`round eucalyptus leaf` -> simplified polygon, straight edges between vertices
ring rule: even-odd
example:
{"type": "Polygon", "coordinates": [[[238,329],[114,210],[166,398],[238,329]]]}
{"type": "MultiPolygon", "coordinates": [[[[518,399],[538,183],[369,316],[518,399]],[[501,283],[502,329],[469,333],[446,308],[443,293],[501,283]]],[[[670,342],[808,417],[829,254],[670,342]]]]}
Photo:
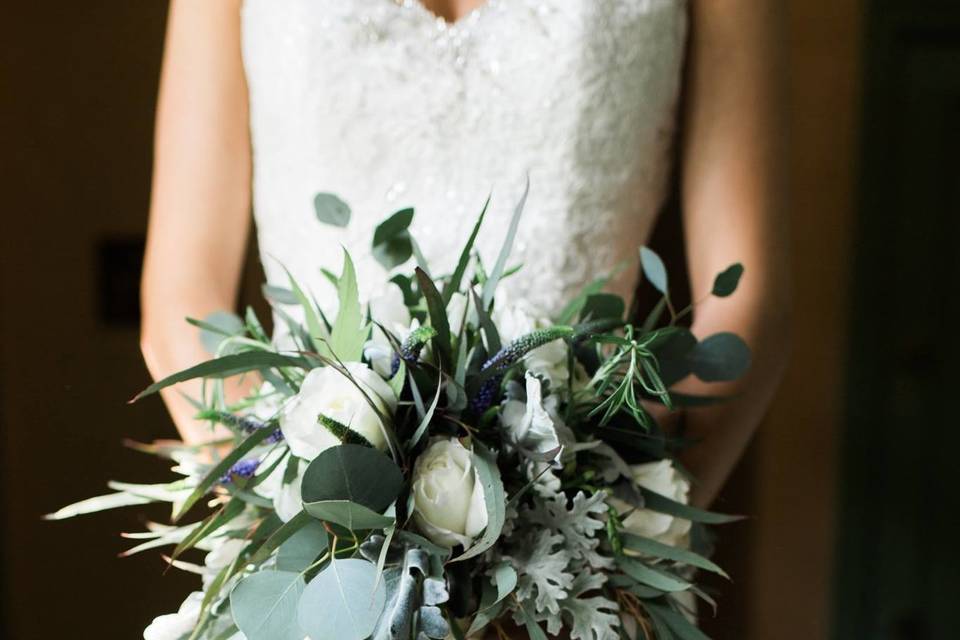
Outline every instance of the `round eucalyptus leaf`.
{"type": "Polygon", "coordinates": [[[403,474],[392,460],[377,449],[355,444],[343,444],[326,449],[311,462],[304,474],[301,491],[303,503],[310,503],[334,501],[354,503],[379,514],[395,501],[403,484],[403,474]]]}
{"type": "Polygon", "coordinates": [[[415,210],[411,208],[407,208],[396,212],[375,228],[373,239],[373,247],[385,243],[391,239],[399,235],[405,234],[413,219],[415,210]]]}
{"type": "Polygon", "coordinates": [[[651,346],[659,367],[660,378],[664,386],[668,388],[691,373],[690,355],[697,345],[697,340],[690,331],[684,328],[677,328],[657,339],[651,346]]]}
{"type": "Polygon", "coordinates": [[[277,568],[283,571],[301,572],[311,565],[319,556],[327,550],[328,544],[328,535],[326,530],[319,521],[308,522],[280,545],[277,554],[277,568]]]}
{"type": "Polygon", "coordinates": [[[325,500],[323,501],[304,502],[304,509],[312,516],[321,520],[341,525],[351,531],[355,531],[386,528],[395,522],[395,518],[383,515],[368,508],[350,501],[340,500],[325,500]]]}
{"type": "Polygon", "coordinates": [[[318,193],[314,199],[314,206],[316,215],[319,221],[333,226],[342,227],[346,227],[350,221],[351,215],[350,207],[336,195],[329,193],[318,193]]]}
{"type": "Polygon", "coordinates": [[[302,640],[306,634],[298,622],[298,608],[305,585],[299,573],[283,571],[262,571],[244,578],[233,590],[230,595],[230,604],[233,620],[237,626],[249,640],[302,640]]]}
{"type": "Polygon", "coordinates": [[[726,297],[732,294],[737,288],[740,279],[744,271],[744,267],[739,263],[735,263],[716,276],[712,290],[712,294],[718,297],[726,297]]]}
{"type": "Polygon", "coordinates": [[[372,249],[372,253],[374,257],[385,269],[389,270],[406,262],[412,256],[413,250],[411,239],[408,232],[404,231],[400,234],[392,237],[383,242],[373,245],[372,249]]]}
{"type": "Polygon", "coordinates": [[[690,354],[689,359],[692,371],[697,377],[706,382],[715,382],[735,380],[745,373],[749,368],[751,360],[751,353],[749,348],[739,336],[728,332],[722,332],[710,336],[697,344],[690,354]]]}
{"type": "Polygon", "coordinates": [[[640,247],[640,253],[641,263],[644,275],[657,290],[666,295],[668,291],[668,280],[666,268],[661,258],[653,251],[646,247],[640,247]]]}
{"type": "Polygon", "coordinates": [[[580,319],[584,320],[588,318],[591,320],[612,319],[622,320],[625,310],[625,304],[623,298],[614,294],[608,293],[596,293],[588,296],[580,313],[580,319]]]}
{"type": "Polygon", "coordinates": [[[200,339],[206,351],[211,354],[217,354],[221,342],[228,337],[238,335],[244,332],[245,328],[243,320],[233,313],[224,311],[216,311],[207,316],[203,322],[206,326],[201,328],[200,339]]]}
{"type": "Polygon", "coordinates": [[[296,617],[305,634],[313,640],[363,640],[372,634],[385,607],[386,591],[383,579],[378,581],[376,565],[368,561],[355,558],[333,561],[306,586],[300,598],[296,617]]]}

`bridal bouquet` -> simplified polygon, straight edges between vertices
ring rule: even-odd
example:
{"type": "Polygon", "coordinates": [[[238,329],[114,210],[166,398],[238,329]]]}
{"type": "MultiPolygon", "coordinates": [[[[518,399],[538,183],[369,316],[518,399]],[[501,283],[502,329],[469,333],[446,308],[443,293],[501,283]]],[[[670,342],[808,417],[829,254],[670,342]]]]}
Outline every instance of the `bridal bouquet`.
{"type": "MultiPolygon", "coordinates": [[[[196,399],[198,418],[228,428],[233,437],[203,446],[135,445],[173,461],[179,478],[166,484],[109,483],[114,492],[64,508],[50,517],[58,519],[109,508],[157,502],[172,503],[172,525],[156,523],[127,537],[138,542],[126,554],[170,546],[169,565],[201,576],[203,589],[189,595],[178,613],[158,617],[144,633],[147,640],[246,639],[253,640],[436,640],[494,633],[506,639],[505,626],[518,625],[536,640],[563,632],[574,640],[705,638],[692,621],[692,596],[713,603],[694,581],[695,570],[724,574],[709,559],[704,526],[734,519],[687,505],[690,480],[675,460],[683,439],[661,431],[646,407],[714,401],[671,393],[670,385],[690,374],[708,382],[735,379],[749,366],[749,352],[740,338],[723,332],[700,341],[677,323],[663,264],[652,251],[641,249],[642,271],[664,299],[641,324],[625,318],[625,302],[594,281],[555,318],[543,318],[514,301],[505,306],[497,286],[512,275],[507,263],[522,205],[520,201],[496,263],[484,266],[472,248],[485,215],[481,213],[452,273],[430,273],[409,233],[413,210],[399,211],[375,229],[373,255],[394,272],[415,255],[419,264],[411,275],[394,275],[383,293],[363,306],[349,254],[339,275],[326,274],[339,295],[337,313],[328,315],[290,278],[289,288],[264,288],[290,344],[269,339],[251,309],[243,319],[224,313],[195,323],[215,358],[150,385],[137,399],[185,380],[204,378],[204,397],[196,399]],[[255,374],[262,383],[254,395],[235,405],[224,401],[223,378],[255,374]]],[[[316,198],[317,216],[329,224],[348,225],[349,207],[331,194],[316,198]]],[[[734,292],[743,269],[736,264],[717,277],[711,294],[725,297],[734,292]]]]}

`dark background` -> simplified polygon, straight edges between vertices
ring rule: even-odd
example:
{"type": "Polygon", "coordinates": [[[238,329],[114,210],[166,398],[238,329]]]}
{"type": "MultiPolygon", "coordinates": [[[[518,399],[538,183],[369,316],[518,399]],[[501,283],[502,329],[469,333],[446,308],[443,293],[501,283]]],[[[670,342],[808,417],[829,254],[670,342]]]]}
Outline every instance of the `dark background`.
{"type": "MultiPolygon", "coordinates": [[[[955,1],[788,0],[790,158],[796,289],[795,353],[782,390],[718,507],[753,515],[749,521],[721,529],[720,558],[736,581],[722,586],[719,617],[703,624],[716,639],[943,639],[956,637],[950,615],[956,598],[958,521],[954,459],[959,449],[956,414],[948,406],[958,386],[955,322],[957,314],[960,116],[960,9],[955,1]]],[[[128,544],[115,533],[143,527],[141,510],[111,512],[61,523],[43,522],[40,516],[68,502],[106,491],[105,480],[160,481],[166,465],[120,446],[124,436],[143,441],[175,434],[157,398],[128,407],[124,401],[149,382],[138,351],[136,291],[149,192],[152,122],[166,8],[164,2],[22,2],[7,6],[0,24],[0,137],[2,141],[0,255],[0,513],[3,517],[0,637],[18,639],[74,637],[135,638],[156,614],[172,611],[196,583],[191,575],[169,571],[157,554],[116,559],[128,544]]],[[[668,214],[656,234],[656,247],[677,259],[679,224],[668,214]]],[[[252,257],[243,288],[245,298],[256,303],[260,275],[252,257]]]]}

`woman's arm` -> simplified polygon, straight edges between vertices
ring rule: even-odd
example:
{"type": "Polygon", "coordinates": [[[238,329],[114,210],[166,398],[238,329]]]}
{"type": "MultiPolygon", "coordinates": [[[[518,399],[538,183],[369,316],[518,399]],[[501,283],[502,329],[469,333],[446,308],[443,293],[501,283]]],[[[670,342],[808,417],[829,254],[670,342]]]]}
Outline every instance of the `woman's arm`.
{"type": "MultiPolygon", "coordinates": [[[[247,96],[240,49],[240,0],[172,0],[170,8],[156,122],[153,188],[142,284],[142,350],[152,377],[159,378],[209,358],[199,342],[197,330],[185,322],[186,317],[202,318],[214,311],[234,308],[249,228],[251,158],[248,131],[247,96]]],[[[178,391],[197,398],[200,390],[199,382],[165,390],[162,395],[183,439],[190,444],[211,440],[210,427],[193,420],[194,410],[178,391]]],[[[238,381],[230,384],[236,394],[238,381]]]]}
{"type": "Polygon", "coordinates": [[[790,330],[790,283],[788,253],[788,218],[786,210],[783,108],[780,85],[784,72],[780,55],[781,31],[779,3],[750,0],[712,0],[691,3],[693,25],[688,74],[688,98],[684,126],[682,199],[691,288],[694,301],[710,291],[715,275],[734,262],[742,262],[746,269],[737,292],[730,298],[709,297],[695,308],[692,330],[700,339],[718,331],[733,331],[745,339],[753,351],[753,364],[747,375],[737,383],[708,385],[691,379],[677,386],[679,392],[736,396],[733,400],[716,407],[689,410],[686,414],[686,436],[700,441],[687,450],[681,460],[698,480],[691,497],[693,504],[708,505],[714,499],[742,453],[767,408],[785,369],[790,330]]]}

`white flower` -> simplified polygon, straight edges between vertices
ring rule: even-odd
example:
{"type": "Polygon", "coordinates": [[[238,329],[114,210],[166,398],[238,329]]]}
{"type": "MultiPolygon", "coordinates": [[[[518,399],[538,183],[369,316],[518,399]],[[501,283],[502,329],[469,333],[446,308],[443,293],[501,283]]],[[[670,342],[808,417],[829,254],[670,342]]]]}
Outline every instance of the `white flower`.
{"type": "Polygon", "coordinates": [[[452,547],[459,544],[467,549],[487,525],[488,520],[482,488],[473,465],[472,454],[455,438],[434,440],[417,460],[413,472],[414,517],[421,531],[430,539],[439,544],[452,547]]]}
{"type": "Polygon", "coordinates": [[[290,399],[280,415],[280,427],[292,453],[309,462],[327,448],[340,444],[339,440],[318,422],[319,415],[323,415],[344,425],[366,438],[372,445],[382,450],[386,445],[385,430],[390,426],[381,424],[380,418],[368,402],[367,397],[387,419],[396,409],[397,400],[392,390],[382,378],[361,362],[343,364],[354,381],[333,367],[323,367],[311,370],[303,381],[299,393],[290,399]]]}
{"type": "Polygon", "coordinates": [[[402,290],[391,282],[380,294],[371,297],[369,304],[370,315],[374,323],[371,339],[364,345],[364,353],[375,371],[385,378],[390,377],[394,354],[394,348],[381,326],[394,335],[396,339],[402,342],[419,323],[414,323],[404,301],[402,290]]]}
{"type": "MultiPolygon", "coordinates": [[[[284,522],[288,522],[302,510],[301,488],[303,477],[307,464],[303,459],[297,459],[297,473],[290,483],[284,484],[283,479],[286,472],[287,462],[279,463],[273,471],[253,490],[258,494],[268,499],[272,500],[274,509],[278,517],[284,522]]],[[[284,452],[281,448],[277,448],[270,451],[264,458],[260,466],[268,470],[284,452]]]]}
{"type": "Polygon", "coordinates": [[[446,312],[449,324],[450,331],[452,336],[459,335],[463,327],[464,320],[468,323],[476,324],[476,312],[471,307],[468,311],[468,300],[467,296],[459,292],[454,292],[446,308],[446,312]]]}
{"type": "MultiPolygon", "coordinates": [[[[634,509],[623,521],[624,529],[633,534],[653,539],[672,546],[685,547],[689,546],[690,521],[646,509],[634,509]]],[[[690,483],[674,467],[670,460],[666,459],[660,461],[630,466],[634,482],[639,486],[686,505],[689,499],[690,483]]],[[[633,509],[632,505],[616,498],[612,498],[608,501],[620,513],[625,513],[633,509]]]]}
{"type": "Polygon", "coordinates": [[[203,592],[192,592],[183,602],[178,612],[156,617],[143,633],[144,640],[180,640],[191,633],[198,620],[203,598],[203,592]]]}
{"type": "Polygon", "coordinates": [[[554,421],[544,404],[540,379],[528,371],[526,377],[526,402],[514,399],[504,402],[501,411],[501,422],[506,432],[507,440],[523,452],[542,454],[558,448],[560,442],[554,421]]]}
{"type": "MultiPolygon", "coordinates": [[[[493,314],[493,318],[502,342],[505,345],[537,329],[553,326],[549,319],[539,314],[522,301],[514,302],[501,295],[493,314]]],[[[524,358],[524,363],[527,370],[549,381],[555,393],[559,393],[566,387],[569,376],[567,345],[563,340],[555,340],[527,353],[524,358]]]]}

